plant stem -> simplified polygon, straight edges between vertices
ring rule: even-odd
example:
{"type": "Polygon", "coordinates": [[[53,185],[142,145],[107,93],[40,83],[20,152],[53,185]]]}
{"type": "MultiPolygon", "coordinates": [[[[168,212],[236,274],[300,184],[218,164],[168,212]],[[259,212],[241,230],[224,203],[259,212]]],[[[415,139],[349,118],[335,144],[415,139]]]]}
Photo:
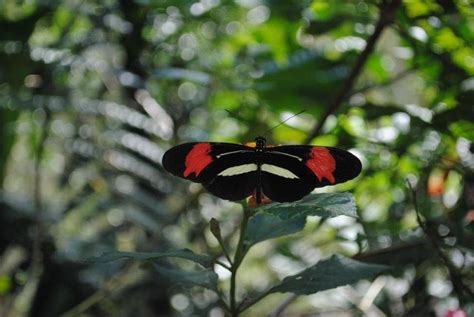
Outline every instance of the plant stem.
{"type": "Polygon", "coordinates": [[[359,55],[347,79],[342,84],[339,90],[335,93],[334,97],[330,101],[325,110],[314,127],[310,132],[304,142],[306,144],[310,143],[313,138],[319,135],[328,117],[339,109],[343,104],[343,102],[350,92],[363,69],[366,62],[374,50],[377,42],[384,29],[393,22],[395,13],[401,2],[401,0],[394,0],[388,1],[386,0],[381,2],[379,12],[379,18],[374,31],[367,41],[366,47],[364,49],[359,55]]]}
{"type": "MultiPolygon", "coordinates": [[[[222,238],[222,237],[217,238],[217,239],[222,249],[223,254],[229,263],[230,266],[234,265],[233,264],[233,262],[225,246],[225,244],[222,238]]],[[[228,268],[227,265],[226,268],[228,268]]]]}
{"type": "Polygon", "coordinates": [[[270,294],[272,289],[270,288],[262,292],[255,297],[253,298],[242,302],[240,306],[239,306],[237,310],[240,312],[241,312],[247,309],[270,294]]]}
{"type": "Polygon", "coordinates": [[[244,243],[245,235],[246,230],[248,221],[250,217],[250,213],[249,209],[245,208],[244,209],[242,222],[240,228],[240,234],[238,243],[233,262],[231,268],[231,274],[230,297],[230,309],[232,317],[238,316],[239,310],[236,304],[235,292],[236,290],[236,279],[237,271],[245,255],[246,251],[244,243]]]}
{"type": "Polygon", "coordinates": [[[216,260],[215,263],[221,266],[230,271],[232,270],[231,267],[224,263],[218,260],[216,260]]]}
{"type": "Polygon", "coordinates": [[[223,252],[224,255],[228,262],[229,262],[230,266],[232,266],[232,262],[233,263],[226,249],[223,241],[222,240],[220,241],[219,242],[222,248],[223,252]]]}
{"type": "Polygon", "coordinates": [[[267,316],[270,317],[277,317],[292,303],[297,299],[299,295],[297,294],[291,294],[267,316]]]}

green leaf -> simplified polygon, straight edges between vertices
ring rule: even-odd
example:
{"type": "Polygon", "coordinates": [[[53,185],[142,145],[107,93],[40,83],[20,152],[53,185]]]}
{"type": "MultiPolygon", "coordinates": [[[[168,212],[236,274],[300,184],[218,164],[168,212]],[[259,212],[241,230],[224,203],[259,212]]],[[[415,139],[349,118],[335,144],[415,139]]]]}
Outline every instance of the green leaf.
{"type": "Polygon", "coordinates": [[[212,290],[217,291],[218,276],[215,272],[210,269],[202,271],[194,272],[167,268],[157,265],[154,266],[156,271],[170,281],[179,284],[183,286],[198,286],[206,288],[212,290]]]}
{"type": "Polygon", "coordinates": [[[0,295],[7,295],[11,289],[12,287],[12,282],[10,276],[6,275],[0,275],[0,295]]]}
{"type": "Polygon", "coordinates": [[[335,288],[341,286],[354,283],[363,279],[371,279],[389,268],[387,266],[368,264],[350,259],[339,255],[334,255],[330,258],[319,262],[315,265],[295,275],[284,278],[279,284],[272,288],[268,293],[281,292],[290,292],[301,295],[312,294],[321,291],[335,288]]]}
{"type": "Polygon", "coordinates": [[[385,56],[381,54],[372,54],[368,59],[366,65],[366,69],[370,71],[371,78],[372,77],[378,82],[387,81],[390,77],[390,73],[387,69],[386,62],[383,58],[385,56]]]}
{"type": "Polygon", "coordinates": [[[306,221],[306,217],[295,217],[295,219],[283,219],[275,215],[265,212],[261,212],[252,217],[249,221],[245,238],[245,243],[248,247],[262,241],[294,233],[303,229],[306,221]]]}
{"type": "Polygon", "coordinates": [[[88,260],[90,262],[101,263],[113,261],[123,258],[129,258],[142,261],[156,260],[161,258],[174,257],[181,258],[193,261],[200,264],[204,267],[210,267],[213,262],[213,258],[207,255],[197,254],[188,249],[177,250],[164,252],[122,252],[118,251],[106,252],[98,257],[92,258],[88,260]]]}
{"type": "Polygon", "coordinates": [[[256,213],[250,218],[246,232],[245,241],[247,247],[262,241],[294,233],[303,229],[305,225],[307,216],[318,216],[326,218],[344,215],[352,217],[357,217],[356,208],[354,200],[350,193],[321,193],[309,195],[297,202],[285,203],[277,203],[263,206],[256,209],[256,213]]]}
{"type": "Polygon", "coordinates": [[[344,193],[319,193],[311,194],[298,201],[285,203],[276,203],[262,206],[256,209],[258,213],[261,211],[277,215],[281,218],[289,218],[298,215],[328,217],[334,217],[344,215],[352,217],[358,217],[356,210],[355,202],[351,193],[346,192],[344,193]]]}
{"type": "Polygon", "coordinates": [[[454,135],[458,137],[462,137],[472,141],[474,140],[474,124],[470,121],[464,120],[460,120],[462,121],[455,122],[451,124],[449,124],[449,129],[454,135]]]}

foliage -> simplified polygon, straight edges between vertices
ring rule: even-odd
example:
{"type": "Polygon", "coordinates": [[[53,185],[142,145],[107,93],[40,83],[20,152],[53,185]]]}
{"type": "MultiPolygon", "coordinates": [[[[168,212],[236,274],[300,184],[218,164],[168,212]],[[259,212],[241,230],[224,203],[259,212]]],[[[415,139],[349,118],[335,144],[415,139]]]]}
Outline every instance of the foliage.
{"type": "Polygon", "coordinates": [[[362,279],[369,278],[382,272],[385,268],[381,266],[364,264],[359,262],[338,256],[332,256],[330,259],[322,261],[311,267],[295,275],[287,277],[277,285],[271,288],[270,292],[292,292],[298,294],[311,294],[320,291],[334,288],[343,285],[354,283],[362,279]]]}
{"type": "Polygon", "coordinates": [[[324,194],[313,194],[308,196],[297,202],[266,205],[258,208],[249,220],[248,226],[245,237],[246,246],[250,246],[262,241],[294,233],[304,229],[307,216],[317,216],[325,218],[334,217],[342,215],[353,217],[357,216],[354,200],[351,195],[347,193],[343,194],[324,194]]]}
{"type": "Polygon", "coordinates": [[[443,314],[460,309],[474,316],[473,282],[474,160],[474,78],[474,10],[468,1],[385,0],[381,1],[246,1],[203,0],[199,1],[4,1],[0,5],[0,316],[90,316],[223,315],[227,309],[250,316],[286,312],[294,314],[337,312],[348,314],[384,314],[388,316],[443,314]],[[199,186],[175,179],[160,167],[163,151],[178,143],[200,140],[248,142],[303,108],[307,111],[266,135],[273,144],[309,143],[350,149],[363,160],[363,172],[359,179],[314,193],[298,203],[264,205],[254,210],[213,198],[199,186]],[[315,295],[293,297],[279,291],[315,295]],[[383,273],[380,265],[391,266],[383,273]]]}

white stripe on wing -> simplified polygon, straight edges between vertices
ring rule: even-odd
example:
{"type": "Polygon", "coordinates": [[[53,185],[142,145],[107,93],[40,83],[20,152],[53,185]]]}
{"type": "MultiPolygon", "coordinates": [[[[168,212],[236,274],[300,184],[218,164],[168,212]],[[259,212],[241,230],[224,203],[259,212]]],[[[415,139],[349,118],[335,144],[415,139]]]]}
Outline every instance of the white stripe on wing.
{"type": "Polygon", "coordinates": [[[250,164],[245,164],[231,167],[224,170],[219,173],[218,176],[232,176],[239,175],[255,171],[257,170],[257,164],[252,163],[250,164]]]}
{"type": "Polygon", "coordinates": [[[298,159],[299,161],[303,161],[303,158],[302,158],[298,156],[283,152],[272,150],[273,151],[269,151],[268,153],[273,154],[285,155],[286,156],[298,159]]]}
{"type": "Polygon", "coordinates": [[[261,166],[261,170],[272,174],[286,178],[293,179],[298,179],[299,177],[289,170],[273,165],[267,164],[262,164],[261,166]]]}
{"type": "Polygon", "coordinates": [[[235,150],[237,151],[226,152],[216,155],[216,158],[219,158],[223,156],[233,154],[240,153],[251,152],[255,152],[251,150],[235,150]]]}

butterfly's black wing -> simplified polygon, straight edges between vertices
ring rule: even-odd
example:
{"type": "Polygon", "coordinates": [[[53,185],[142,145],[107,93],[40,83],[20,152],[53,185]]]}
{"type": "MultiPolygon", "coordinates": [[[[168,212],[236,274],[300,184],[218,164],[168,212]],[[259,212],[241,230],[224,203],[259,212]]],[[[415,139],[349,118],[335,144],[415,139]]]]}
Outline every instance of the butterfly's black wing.
{"type": "Polygon", "coordinates": [[[272,200],[279,202],[299,200],[311,192],[314,188],[341,183],[356,177],[361,172],[361,163],[354,155],[347,151],[330,147],[304,146],[295,145],[272,147],[265,148],[265,152],[258,154],[253,148],[237,144],[223,143],[187,143],[175,147],[166,152],[163,158],[163,165],[165,169],[177,176],[200,183],[213,194],[221,198],[231,200],[240,200],[249,196],[257,189],[262,190],[264,194],[272,200]]]}
{"type": "Polygon", "coordinates": [[[261,165],[261,183],[263,194],[273,201],[282,202],[295,201],[301,199],[313,190],[316,186],[317,182],[312,173],[301,161],[299,157],[280,154],[269,151],[265,153],[263,161],[261,165]]]}
{"type": "Polygon", "coordinates": [[[285,146],[271,147],[267,148],[261,168],[262,172],[262,185],[263,193],[272,200],[280,202],[299,200],[311,192],[315,187],[319,187],[341,183],[354,178],[361,172],[361,163],[359,159],[350,152],[336,148],[328,147],[289,145],[285,146]]]}
{"type": "Polygon", "coordinates": [[[257,180],[256,173],[257,167],[254,149],[243,145],[227,143],[185,143],[172,148],[166,152],[163,158],[163,166],[166,170],[175,175],[198,183],[202,183],[205,188],[213,194],[221,198],[229,200],[241,200],[251,195],[257,185],[257,180]]]}

